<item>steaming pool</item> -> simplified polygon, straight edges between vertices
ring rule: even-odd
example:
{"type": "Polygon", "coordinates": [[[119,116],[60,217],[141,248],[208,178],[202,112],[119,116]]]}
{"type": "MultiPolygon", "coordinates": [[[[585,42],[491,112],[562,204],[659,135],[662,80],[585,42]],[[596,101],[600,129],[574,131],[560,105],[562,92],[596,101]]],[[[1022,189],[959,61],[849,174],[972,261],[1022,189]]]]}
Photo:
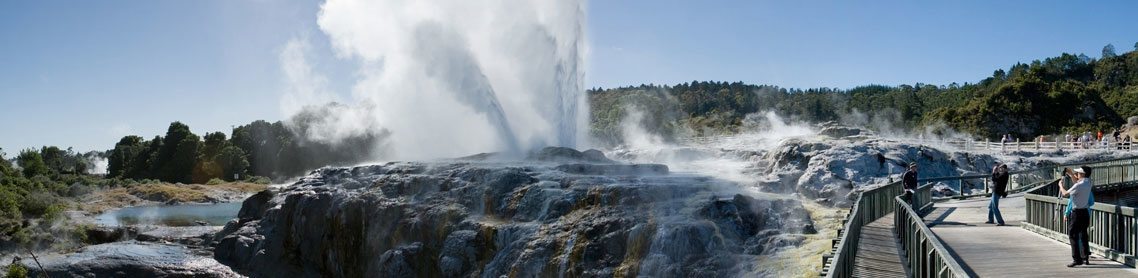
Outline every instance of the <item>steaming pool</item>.
{"type": "Polygon", "coordinates": [[[236,217],[241,207],[240,201],[230,203],[174,205],[128,207],[104,212],[96,217],[96,222],[101,225],[110,226],[137,225],[141,224],[150,225],[181,226],[200,226],[199,221],[212,226],[220,226],[236,217]]]}

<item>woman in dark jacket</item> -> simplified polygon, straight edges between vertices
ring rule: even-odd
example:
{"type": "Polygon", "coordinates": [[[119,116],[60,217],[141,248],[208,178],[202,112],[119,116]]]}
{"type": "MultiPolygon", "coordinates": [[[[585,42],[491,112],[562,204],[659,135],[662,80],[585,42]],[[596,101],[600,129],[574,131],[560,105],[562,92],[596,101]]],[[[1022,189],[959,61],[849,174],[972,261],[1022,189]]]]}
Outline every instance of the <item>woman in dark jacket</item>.
{"type": "Polygon", "coordinates": [[[993,218],[996,220],[997,226],[1004,226],[1005,224],[999,209],[999,199],[1006,198],[1007,194],[1006,190],[1009,177],[1007,164],[1001,164],[993,169],[992,180],[994,185],[990,203],[987,224],[993,224],[993,218]]]}

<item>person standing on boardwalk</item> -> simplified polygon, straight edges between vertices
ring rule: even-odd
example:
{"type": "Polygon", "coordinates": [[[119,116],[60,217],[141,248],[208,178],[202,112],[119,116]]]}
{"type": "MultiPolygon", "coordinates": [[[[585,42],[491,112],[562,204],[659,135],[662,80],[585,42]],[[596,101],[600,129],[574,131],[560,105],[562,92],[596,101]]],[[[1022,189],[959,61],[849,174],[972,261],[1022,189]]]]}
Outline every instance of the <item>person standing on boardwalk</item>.
{"type": "MultiPolygon", "coordinates": [[[[914,206],[914,195],[917,188],[917,162],[913,162],[909,164],[909,168],[907,172],[903,176],[904,199],[908,202],[910,206],[914,206]]],[[[915,210],[919,208],[913,208],[915,210]]]]}
{"type": "Polygon", "coordinates": [[[1087,232],[1089,225],[1090,218],[1089,209],[1092,204],[1091,194],[1093,182],[1089,176],[1092,169],[1086,165],[1069,172],[1075,182],[1069,189],[1065,187],[1064,183],[1059,183],[1060,194],[1069,197],[1069,204],[1064,217],[1067,224],[1067,229],[1073,262],[1066,266],[1073,267],[1089,263],[1089,236],[1087,232]]]}
{"type": "Polygon", "coordinates": [[[1004,226],[1006,225],[999,208],[999,200],[1002,198],[1006,198],[1007,194],[1006,189],[1009,177],[1008,170],[1008,166],[1005,164],[1000,164],[993,169],[992,180],[994,185],[989,206],[988,219],[987,224],[993,224],[993,218],[995,218],[997,226],[1004,226]]]}
{"type": "Polygon", "coordinates": [[[1001,151],[1006,151],[1006,143],[1007,145],[1010,141],[1010,134],[1004,134],[1006,135],[1002,136],[1001,141],[1000,148],[1001,146],[1001,151]]]}

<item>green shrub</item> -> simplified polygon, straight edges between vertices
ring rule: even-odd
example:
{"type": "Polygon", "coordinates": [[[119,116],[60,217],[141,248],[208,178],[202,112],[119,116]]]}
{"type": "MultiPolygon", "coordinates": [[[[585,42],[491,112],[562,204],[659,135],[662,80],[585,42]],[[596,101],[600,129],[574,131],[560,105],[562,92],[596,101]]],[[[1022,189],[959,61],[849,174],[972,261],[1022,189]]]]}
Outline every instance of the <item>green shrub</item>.
{"type": "Polygon", "coordinates": [[[21,210],[26,216],[39,217],[47,213],[49,208],[54,205],[59,204],[64,202],[60,198],[49,192],[41,191],[37,191],[26,196],[21,205],[21,210]]]}
{"type": "Polygon", "coordinates": [[[32,240],[32,236],[28,230],[24,228],[20,228],[11,234],[11,238],[13,242],[17,243],[22,245],[30,243],[32,240]]]}
{"type": "Polygon", "coordinates": [[[212,178],[205,184],[210,185],[216,185],[225,183],[226,182],[218,178],[212,178]]]}
{"type": "Polygon", "coordinates": [[[93,188],[90,186],[78,183],[75,183],[68,187],[66,196],[71,197],[78,197],[87,195],[93,192],[93,188]]]}
{"type": "Polygon", "coordinates": [[[65,211],[66,207],[64,203],[56,203],[49,206],[43,213],[42,218],[48,223],[52,222],[59,218],[63,216],[63,212],[65,211]]]}
{"type": "Polygon", "coordinates": [[[86,243],[89,239],[87,235],[89,230],[93,229],[94,227],[93,225],[84,223],[85,224],[77,224],[72,231],[72,237],[78,242],[82,242],[86,243]]]}
{"type": "Polygon", "coordinates": [[[8,266],[7,272],[5,276],[7,278],[26,278],[28,274],[28,270],[21,264],[17,263],[13,263],[8,266]]]}

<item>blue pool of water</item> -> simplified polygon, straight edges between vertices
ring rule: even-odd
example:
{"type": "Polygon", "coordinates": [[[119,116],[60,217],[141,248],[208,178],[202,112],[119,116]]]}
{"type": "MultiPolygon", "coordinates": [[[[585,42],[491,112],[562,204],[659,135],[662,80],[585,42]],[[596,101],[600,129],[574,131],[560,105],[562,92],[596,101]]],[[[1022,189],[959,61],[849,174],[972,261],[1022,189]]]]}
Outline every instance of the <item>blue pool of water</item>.
{"type": "Polygon", "coordinates": [[[219,226],[237,217],[242,203],[234,202],[232,203],[173,205],[129,207],[105,212],[97,216],[96,220],[99,224],[109,226],[138,225],[194,226],[202,225],[197,222],[203,222],[208,225],[219,226]]]}

